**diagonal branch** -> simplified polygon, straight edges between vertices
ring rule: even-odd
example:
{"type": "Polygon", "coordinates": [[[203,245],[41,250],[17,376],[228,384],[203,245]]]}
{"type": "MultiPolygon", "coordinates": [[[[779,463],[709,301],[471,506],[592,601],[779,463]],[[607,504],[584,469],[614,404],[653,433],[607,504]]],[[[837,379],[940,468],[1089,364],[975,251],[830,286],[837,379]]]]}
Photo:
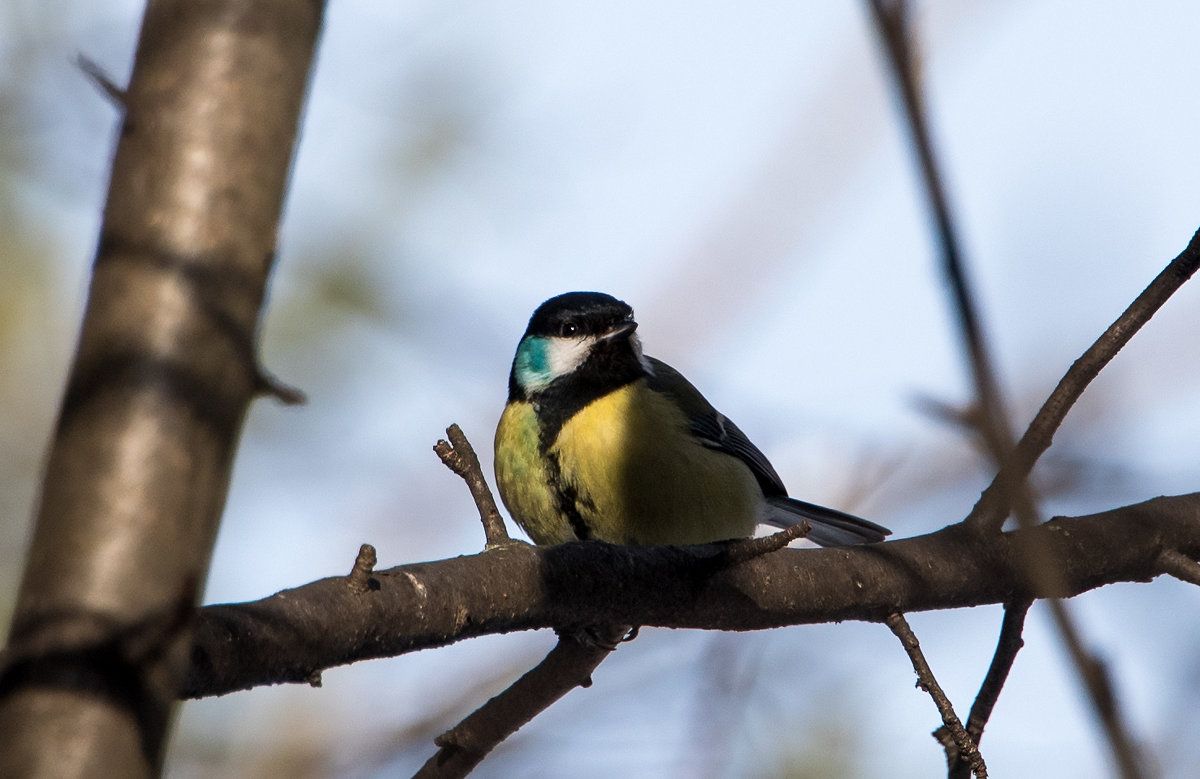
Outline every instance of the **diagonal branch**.
{"type": "Polygon", "coordinates": [[[988,531],[999,529],[1009,511],[1013,485],[1022,483],[1028,476],[1037,460],[1051,444],[1055,433],[1066,415],[1088,385],[1128,342],[1133,336],[1200,267],[1200,231],[1197,231],[1182,252],[1164,268],[1146,288],[1068,370],[1038,412],[1013,451],[964,522],[969,525],[988,531]]]}
{"type": "MultiPolygon", "coordinates": [[[[994,706],[1006,682],[1017,654],[1024,644],[1022,636],[1026,616],[1032,602],[1027,599],[1006,605],[999,640],[990,666],[970,711],[967,723],[967,732],[977,748],[994,706]]],[[[967,779],[972,769],[971,764],[956,749],[953,754],[948,754],[950,779],[967,779]]],[[[944,734],[935,734],[945,744],[944,734]]]]}
{"type": "Polygon", "coordinates": [[[933,735],[938,736],[943,729],[948,732],[955,748],[956,756],[970,765],[971,769],[979,779],[987,779],[987,768],[975,741],[966,731],[933,673],[922,651],[918,640],[904,616],[898,612],[888,616],[885,622],[900,641],[909,657],[918,679],[917,685],[929,694],[938,709],[944,724],[933,735]]]}
{"type": "Polygon", "coordinates": [[[440,440],[434,445],[434,450],[444,464],[465,481],[477,506],[485,532],[485,541],[487,549],[512,542],[481,468],[477,455],[465,435],[457,424],[453,424],[446,430],[449,441],[440,440]]]}
{"type": "MultiPolygon", "coordinates": [[[[999,530],[1013,504],[1013,498],[1024,494],[1025,483],[1036,461],[1050,445],[1065,416],[1088,385],[1132,337],[1200,266],[1200,231],[1196,231],[1187,246],[1150,284],[1069,369],[1041,408],[964,523],[987,532],[999,530]]],[[[1122,776],[1126,779],[1136,779],[1143,775],[1138,749],[1123,722],[1109,673],[1103,661],[1087,648],[1064,603],[1050,598],[1048,604],[1055,626],[1090,699],[1122,776]]],[[[1031,577],[1052,588],[1060,570],[1049,561],[1045,551],[1035,543],[1026,548],[1026,567],[1031,577]]],[[[1022,527],[1028,529],[1034,522],[1031,512],[1018,510],[1017,515],[1022,527]]]]}
{"type": "Polygon", "coordinates": [[[576,687],[590,687],[591,673],[616,647],[626,632],[626,628],[620,627],[613,630],[610,641],[600,643],[581,640],[577,634],[560,633],[558,642],[545,659],[500,694],[494,697],[452,729],[434,740],[440,750],[428,760],[415,776],[423,779],[464,777],[496,746],[552,704],[576,687]]]}

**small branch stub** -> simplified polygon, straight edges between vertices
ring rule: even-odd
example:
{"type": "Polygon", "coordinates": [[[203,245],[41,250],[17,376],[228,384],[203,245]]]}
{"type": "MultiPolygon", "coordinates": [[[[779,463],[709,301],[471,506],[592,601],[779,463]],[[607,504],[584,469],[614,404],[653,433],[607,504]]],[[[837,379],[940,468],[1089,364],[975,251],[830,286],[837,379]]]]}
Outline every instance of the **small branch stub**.
{"type": "Polygon", "coordinates": [[[256,366],[255,373],[255,380],[256,390],[258,394],[273,397],[285,406],[302,405],[307,402],[307,398],[303,391],[280,380],[260,366],[256,366]]]}
{"type": "Polygon", "coordinates": [[[111,77],[95,62],[85,55],[81,54],[76,57],[76,65],[111,102],[122,112],[126,111],[126,91],[115,83],[111,77]]]}
{"type": "Polygon", "coordinates": [[[347,585],[356,592],[362,593],[379,589],[379,582],[372,577],[373,569],[377,562],[377,554],[375,548],[369,544],[362,544],[357,556],[351,572],[346,577],[347,585]]]}
{"type": "Polygon", "coordinates": [[[1165,550],[1161,554],[1159,559],[1163,572],[1181,581],[1200,586],[1200,563],[1177,550],[1165,550]]]}
{"type": "Polygon", "coordinates": [[[477,506],[484,529],[487,548],[502,546],[512,542],[483,473],[477,456],[463,432],[455,423],[446,430],[449,441],[439,440],[433,449],[445,465],[465,481],[477,506]]]}
{"type": "Polygon", "coordinates": [[[807,536],[811,529],[810,523],[803,520],[771,535],[755,538],[739,539],[729,543],[725,551],[725,560],[732,565],[741,563],[786,547],[793,541],[807,536]]]}

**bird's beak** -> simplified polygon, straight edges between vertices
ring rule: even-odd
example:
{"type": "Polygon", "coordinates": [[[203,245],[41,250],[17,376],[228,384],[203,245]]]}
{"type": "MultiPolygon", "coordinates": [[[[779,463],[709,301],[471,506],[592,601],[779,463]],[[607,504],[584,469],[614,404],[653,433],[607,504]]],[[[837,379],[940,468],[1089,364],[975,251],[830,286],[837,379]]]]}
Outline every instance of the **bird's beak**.
{"type": "Polygon", "coordinates": [[[637,322],[633,321],[620,322],[601,336],[600,340],[610,342],[627,338],[634,333],[637,327],[637,322]]]}

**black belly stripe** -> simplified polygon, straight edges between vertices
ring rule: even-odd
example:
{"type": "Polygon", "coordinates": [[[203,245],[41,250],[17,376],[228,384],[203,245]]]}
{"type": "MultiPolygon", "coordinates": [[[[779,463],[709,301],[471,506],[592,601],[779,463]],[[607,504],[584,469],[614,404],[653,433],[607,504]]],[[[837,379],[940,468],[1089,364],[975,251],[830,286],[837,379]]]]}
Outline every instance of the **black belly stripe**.
{"type": "MultiPolygon", "coordinates": [[[[546,452],[548,484],[554,492],[555,500],[559,512],[567,521],[578,540],[591,540],[594,536],[593,532],[580,511],[580,497],[574,487],[565,483],[562,477],[560,464],[556,453],[546,452]]],[[[590,503],[584,499],[584,503],[590,503]]]]}
{"type": "Polygon", "coordinates": [[[574,485],[565,482],[558,457],[551,449],[568,421],[593,402],[634,382],[643,379],[646,375],[644,366],[632,353],[619,355],[611,350],[596,349],[585,363],[569,375],[558,379],[531,400],[538,420],[540,453],[547,464],[547,482],[553,491],[559,513],[568,523],[579,540],[595,539],[595,532],[583,516],[582,510],[596,511],[592,501],[585,495],[581,495],[574,485]]]}

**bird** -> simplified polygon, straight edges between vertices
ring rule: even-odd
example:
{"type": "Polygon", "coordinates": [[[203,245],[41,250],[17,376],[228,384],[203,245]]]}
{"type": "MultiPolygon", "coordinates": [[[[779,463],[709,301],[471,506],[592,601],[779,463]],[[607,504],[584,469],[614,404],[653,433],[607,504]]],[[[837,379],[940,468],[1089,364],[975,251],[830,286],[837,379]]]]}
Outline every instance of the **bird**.
{"type": "Polygon", "coordinates": [[[538,546],[592,540],[627,545],[684,545],[751,537],[760,523],[786,528],[804,520],[811,525],[806,538],[824,547],[880,542],[892,531],[878,524],[840,511],[792,498],[769,460],[730,419],[718,412],[684,376],[663,361],[644,355],[632,307],[608,293],[580,291],[553,296],[534,311],[512,361],[506,404],[499,421],[494,441],[495,473],[502,501],[517,523],[538,546]]]}

